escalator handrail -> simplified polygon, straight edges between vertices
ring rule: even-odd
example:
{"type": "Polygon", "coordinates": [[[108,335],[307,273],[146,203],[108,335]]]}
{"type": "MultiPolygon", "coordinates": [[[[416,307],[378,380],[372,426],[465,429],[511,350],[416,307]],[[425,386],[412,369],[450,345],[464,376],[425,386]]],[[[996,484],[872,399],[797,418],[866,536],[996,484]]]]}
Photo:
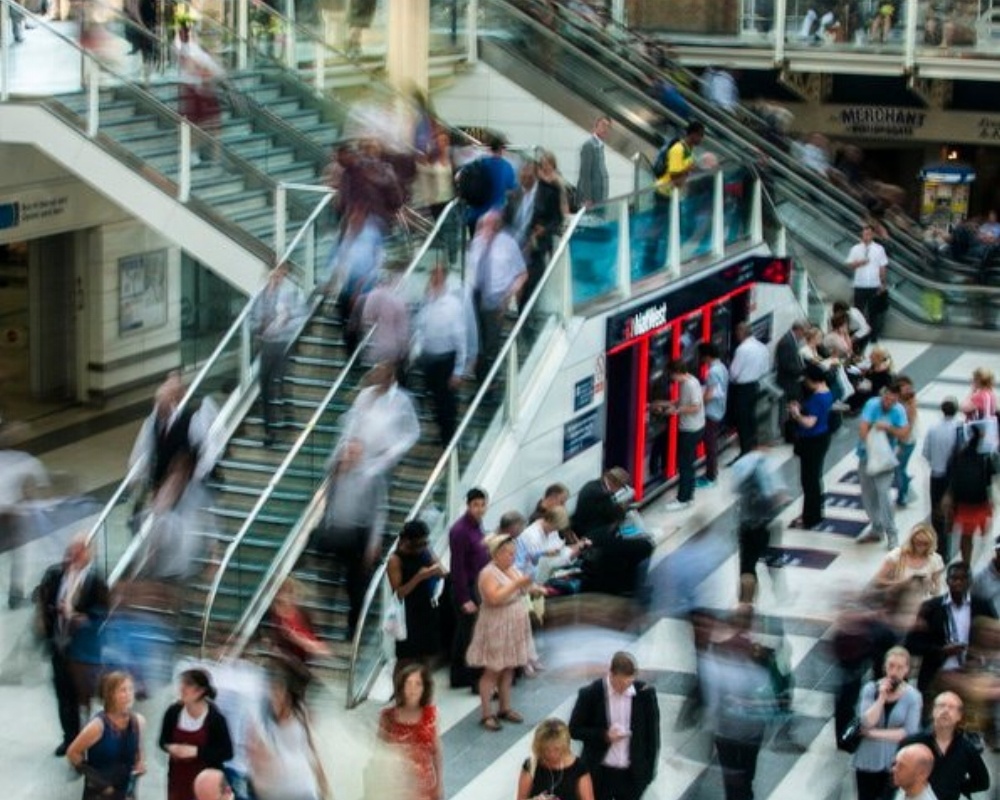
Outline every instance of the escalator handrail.
{"type": "MultiPolygon", "coordinates": [[[[362,355],[377,326],[373,326],[367,332],[345,365],[302,432],[276,471],[237,534],[229,544],[217,572],[205,604],[201,641],[202,653],[207,643],[211,613],[226,570],[265,504],[316,426],[325,411],[362,355]]],[[[282,580],[288,569],[294,566],[286,563],[288,554],[295,546],[298,539],[296,527],[292,529],[272,561],[271,567],[227,639],[226,650],[234,637],[239,637],[236,654],[241,652],[281,586],[275,576],[280,575],[282,580]],[[255,607],[261,609],[258,617],[253,621],[255,607]]],[[[424,259],[450,215],[459,208],[459,201],[453,199],[440,215],[430,236],[426,238],[399,279],[398,287],[410,279],[424,259]]],[[[308,517],[318,503],[324,500],[329,478],[323,478],[312,499],[300,516],[300,520],[308,517]]]]}
{"type": "MultiPolygon", "coordinates": [[[[266,282],[248,300],[226,333],[218,343],[188,387],[179,405],[176,413],[180,414],[191,404],[209,374],[232,341],[241,334],[244,325],[259,297],[266,287],[266,282]]],[[[88,545],[91,544],[124,495],[147,467],[146,456],[141,456],[132,466],[88,532],[86,540],[88,545]]],[[[148,525],[145,531],[138,533],[120,561],[115,567],[112,574],[122,575],[127,568],[131,557],[148,534],[148,525]]],[[[331,189],[302,229],[303,231],[332,199],[335,193],[331,189]]],[[[302,235],[300,230],[286,249],[286,258],[293,252],[302,235]]]]}
{"type": "MultiPolygon", "coordinates": [[[[646,55],[644,49],[648,40],[613,20],[609,22],[636,46],[630,49],[628,59],[617,52],[623,43],[622,38],[609,37],[604,29],[587,21],[571,9],[559,7],[559,19],[587,35],[588,39],[603,39],[603,49],[621,64],[631,69],[633,59],[639,60],[656,73],[662,72],[662,68],[646,55]]],[[[729,134],[735,133],[766,155],[788,177],[793,177],[809,185],[808,175],[803,175],[797,161],[744,123],[738,115],[726,114],[725,126],[712,125],[709,129],[719,128],[729,134]]],[[[839,206],[839,212],[850,216],[850,224],[854,224],[870,215],[861,202],[840,187],[827,182],[825,194],[839,206]]],[[[720,110],[714,107],[693,88],[673,81],[674,86],[706,122],[714,123],[720,110]]],[[[886,226],[894,232],[893,245],[905,250],[918,261],[923,258],[923,244],[905,229],[886,221],[886,226]]],[[[684,75],[694,87],[700,82],[700,77],[676,61],[671,67],[684,75]]],[[[648,74],[633,68],[633,74],[640,82],[648,80],[648,74]]],[[[684,123],[672,112],[659,104],[667,115],[678,125],[684,123]]],[[[741,105],[741,114],[752,115],[751,109],[741,105]]],[[[519,0],[519,2],[533,2],[533,0],[519,0]]]]}

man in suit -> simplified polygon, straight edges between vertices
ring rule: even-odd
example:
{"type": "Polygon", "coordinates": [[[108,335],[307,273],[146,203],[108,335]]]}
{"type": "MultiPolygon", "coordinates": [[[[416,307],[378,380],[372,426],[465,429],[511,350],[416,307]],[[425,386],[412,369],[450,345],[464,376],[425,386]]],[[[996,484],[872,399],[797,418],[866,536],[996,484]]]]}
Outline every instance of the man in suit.
{"type": "Polygon", "coordinates": [[[655,777],[660,743],[660,717],[655,687],[635,679],[639,668],[631,654],[620,651],[613,655],[608,674],[581,689],[571,715],[569,725],[572,738],[583,742],[582,759],[592,774],[595,800],[638,800],[655,777]]]}
{"type": "Polygon", "coordinates": [[[83,532],[73,537],[67,547],[62,562],[48,568],[36,592],[37,611],[44,637],[50,648],[53,680],[63,738],[54,754],[62,756],[80,731],[80,706],[87,707],[94,691],[96,672],[100,662],[99,628],[108,603],[108,587],[92,565],[92,551],[83,532]]]}
{"type": "Polygon", "coordinates": [[[933,687],[934,681],[940,671],[958,670],[964,665],[969,645],[973,622],[977,617],[998,618],[991,602],[977,596],[970,596],[970,570],[966,563],[959,561],[949,565],[946,578],[948,592],[942,596],[929,599],[921,605],[914,628],[907,635],[905,645],[912,654],[923,656],[916,686],[926,697],[933,687]]]}
{"type": "Polygon", "coordinates": [[[609,118],[601,116],[595,122],[592,134],[582,146],[580,153],[580,172],[577,186],[580,202],[588,209],[607,200],[609,190],[609,181],[605,155],[605,141],[610,130],[611,122],[609,118]]]}
{"type": "Polygon", "coordinates": [[[776,381],[783,393],[779,417],[782,423],[786,441],[792,441],[793,435],[789,432],[792,427],[788,420],[788,403],[802,399],[802,381],[805,365],[800,350],[809,325],[806,321],[796,320],[785,334],[778,341],[775,353],[776,381]]]}

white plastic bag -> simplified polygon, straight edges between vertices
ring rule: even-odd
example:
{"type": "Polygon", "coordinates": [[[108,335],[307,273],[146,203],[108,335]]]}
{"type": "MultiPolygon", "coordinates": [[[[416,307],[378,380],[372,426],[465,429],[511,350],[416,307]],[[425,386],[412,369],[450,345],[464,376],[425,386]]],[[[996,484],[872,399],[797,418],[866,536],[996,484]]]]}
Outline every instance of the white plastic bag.
{"type": "Polygon", "coordinates": [[[848,377],[845,368],[841,365],[837,365],[834,369],[834,373],[837,384],[840,391],[839,401],[845,402],[855,394],[855,390],[848,377]]]}
{"type": "Polygon", "coordinates": [[[898,465],[898,461],[885,431],[872,426],[867,436],[865,442],[867,457],[865,468],[866,474],[873,476],[880,475],[893,470],[898,465]]]}
{"type": "Polygon", "coordinates": [[[408,635],[406,619],[405,602],[393,592],[390,596],[382,626],[385,634],[396,641],[405,641],[408,635]]]}

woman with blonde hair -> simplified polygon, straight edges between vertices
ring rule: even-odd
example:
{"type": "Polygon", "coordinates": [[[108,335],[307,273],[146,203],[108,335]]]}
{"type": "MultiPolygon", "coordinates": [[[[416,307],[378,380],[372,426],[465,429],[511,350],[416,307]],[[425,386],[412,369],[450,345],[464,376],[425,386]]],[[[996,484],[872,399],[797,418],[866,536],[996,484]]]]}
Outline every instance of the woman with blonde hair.
{"type": "Polygon", "coordinates": [[[974,370],[972,377],[970,394],[961,404],[960,409],[970,421],[985,419],[995,416],[997,412],[997,402],[994,390],[994,375],[992,371],[982,366],[974,370]]]}
{"type": "Polygon", "coordinates": [[[913,527],[905,542],[888,553],[874,581],[880,587],[890,589],[915,584],[919,586],[921,599],[926,599],[941,594],[943,588],[941,580],[946,566],[937,550],[937,536],[932,527],[926,522],[921,522],[913,527]]]}
{"type": "Polygon", "coordinates": [[[481,603],[472,638],[465,657],[470,667],[483,667],[479,688],[482,711],[481,725],[489,731],[500,731],[500,719],[516,724],[523,722],[523,717],[510,706],[514,668],[525,665],[535,657],[528,607],[524,599],[533,583],[531,577],[522,574],[514,565],[516,551],[515,538],[506,534],[493,534],[486,542],[492,560],[479,573],[478,584],[481,603]],[[492,700],[496,689],[499,705],[499,713],[492,713],[492,700]]]}
{"type": "Polygon", "coordinates": [[[584,762],[573,753],[570,746],[570,732],[566,723],[555,717],[543,721],[535,730],[532,745],[532,756],[522,764],[516,795],[517,800],[593,800],[594,794],[591,776],[584,762]]]}

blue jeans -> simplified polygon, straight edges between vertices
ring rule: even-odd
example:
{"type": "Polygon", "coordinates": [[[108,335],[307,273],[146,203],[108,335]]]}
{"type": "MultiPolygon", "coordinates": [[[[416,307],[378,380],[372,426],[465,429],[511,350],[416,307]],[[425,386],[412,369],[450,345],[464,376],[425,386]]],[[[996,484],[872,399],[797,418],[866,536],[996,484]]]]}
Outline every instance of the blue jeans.
{"type": "Polygon", "coordinates": [[[905,443],[899,443],[897,450],[898,464],[896,468],[897,503],[904,504],[908,501],[908,495],[911,479],[907,472],[908,463],[914,451],[916,442],[912,442],[905,443]]]}

